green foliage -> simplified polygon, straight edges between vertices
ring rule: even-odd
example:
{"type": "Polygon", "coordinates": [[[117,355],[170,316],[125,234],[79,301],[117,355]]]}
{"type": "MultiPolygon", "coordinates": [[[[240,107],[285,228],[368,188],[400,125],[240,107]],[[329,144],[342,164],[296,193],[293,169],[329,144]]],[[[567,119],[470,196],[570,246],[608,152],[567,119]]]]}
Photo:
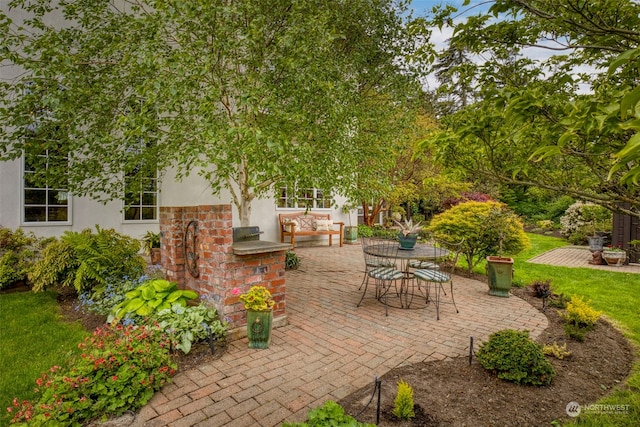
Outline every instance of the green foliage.
{"type": "Polygon", "coordinates": [[[81,356],[73,362],[71,369],[62,369],[56,366],[36,380],[38,398],[35,402],[14,400],[14,404],[11,410],[14,415],[13,422],[19,426],[80,425],[84,422],[103,416],[120,414],[127,410],[134,410],[146,404],[156,391],[169,381],[177,368],[171,360],[168,351],[169,343],[159,330],[147,327],[124,327],[120,326],[97,328],[92,337],[87,337],[79,346],[83,352],[81,356]]]}
{"type": "Polygon", "coordinates": [[[413,389],[408,383],[403,380],[399,380],[397,392],[394,402],[394,408],[392,412],[399,420],[408,420],[415,417],[413,394],[413,389]]]}
{"type": "Polygon", "coordinates": [[[151,279],[145,275],[135,280],[131,279],[120,281],[111,281],[104,287],[100,287],[85,291],[78,296],[79,302],[79,309],[107,316],[112,312],[115,306],[123,302],[127,293],[134,290],[151,279]]]}
{"type": "Polygon", "coordinates": [[[66,231],[59,241],[53,242],[45,248],[39,261],[35,263],[29,274],[29,278],[35,291],[39,291],[55,285],[72,286],[79,292],[99,286],[106,286],[109,280],[127,277],[139,277],[144,270],[145,264],[144,259],[138,255],[140,244],[136,239],[122,235],[111,229],[103,229],[97,226],[94,234],[90,229],[86,229],[81,232],[74,232],[66,231]]]}
{"type": "Polygon", "coordinates": [[[300,263],[300,259],[296,253],[292,251],[288,250],[285,254],[285,270],[294,270],[298,268],[300,263]]]}
{"type": "Polygon", "coordinates": [[[555,371],[542,352],[542,347],[530,339],[527,331],[523,332],[507,329],[491,334],[488,341],[481,345],[477,353],[477,358],[485,369],[497,373],[498,378],[514,382],[518,384],[549,385],[555,375],[555,371]]]}
{"type": "Polygon", "coordinates": [[[58,147],[74,155],[74,168],[46,172],[76,195],[104,200],[123,198],[125,181],[112,178],[127,175],[129,183],[144,182],[150,173],[174,166],[178,180],[195,173],[203,177],[215,195],[230,187],[242,223],[248,225],[249,203],[272,192],[273,182],[297,183],[300,188],[338,188],[344,192],[353,191],[353,170],[361,170],[370,181],[386,179],[386,175],[371,173],[390,158],[414,112],[415,95],[420,91],[418,77],[421,49],[413,40],[429,31],[405,25],[406,4],[393,1],[303,2],[276,0],[268,2],[210,2],[204,7],[196,2],[172,1],[115,5],[102,2],[62,2],[56,5],[59,19],[49,21],[47,0],[14,0],[11,7],[16,14],[28,13],[29,21],[13,23],[0,12],[4,56],[22,72],[9,84],[0,85],[0,97],[6,103],[0,111],[0,151],[5,159],[19,158],[24,151],[58,147]],[[50,119],[39,126],[38,144],[24,144],[25,124],[33,123],[33,111],[48,111],[50,119]],[[412,54],[412,61],[399,60],[412,54]]]}
{"type": "Polygon", "coordinates": [[[284,423],[282,427],[367,427],[376,427],[371,424],[360,423],[352,417],[344,413],[344,409],[340,405],[333,401],[329,400],[321,407],[313,409],[308,413],[307,422],[301,423],[284,423]]]}
{"type": "Polygon", "coordinates": [[[591,307],[588,302],[584,301],[584,298],[580,296],[573,296],[570,301],[566,304],[566,311],[560,315],[565,319],[564,329],[568,337],[573,338],[579,341],[583,341],[587,331],[592,330],[602,313],[591,307]]]}
{"type": "Polygon", "coordinates": [[[275,304],[271,294],[268,289],[262,286],[252,286],[249,291],[239,296],[239,300],[244,303],[244,306],[246,310],[263,311],[270,310],[275,304]]]}
{"type": "Polygon", "coordinates": [[[599,231],[611,231],[612,225],[612,212],[601,206],[590,203],[586,203],[578,201],[570,206],[560,220],[562,234],[566,236],[571,243],[576,244],[584,244],[587,236],[594,236],[599,231]]]}
{"type": "Polygon", "coordinates": [[[143,247],[144,253],[148,255],[151,253],[151,249],[156,248],[160,248],[161,238],[160,233],[155,233],[151,231],[147,231],[143,237],[142,241],[143,243],[143,247]]]}
{"type": "Polygon", "coordinates": [[[126,293],[123,301],[115,306],[111,312],[107,320],[109,322],[117,322],[127,315],[134,315],[143,317],[147,317],[163,310],[170,309],[175,303],[185,308],[188,300],[198,298],[198,294],[194,291],[188,290],[179,290],[177,283],[168,281],[163,279],[155,279],[149,281],[134,289],[126,293]]]}
{"type": "Polygon", "coordinates": [[[225,338],[228,324],[219,320],[217,314],[215,307],[209,307],[202,303],[196,306],[184,306],[178,303],[173,303],[170,309],[165,309],[160,311],[148,320],[152,323],[157,321],[160,328],[168,335],[172,348],[180,350],[186,354],[190,352],[193,343],[204,340],[211,335],[214,340],[221,340],[225,338]]]}
{"type": "Polygon", "coordinates": [[[480,202],[471,201],[459,204],[444,212],[434,216],[427,230],[434,234],[436,238],[452,241],[460,241],[464,239],[462,249],[469,271],[487,256],[498,254],[502,251],[507,254],[516,254],[526,248],[529,244],[529,240],[524,231],[522,223],[517,216],[506,209],[503,204],[496,202],[480,202]]]}
{"type": "Polygon", "coordinates": [[[0,289],[19,281],[26,281],[30,269],[39,258],[43,247],[51,240],[49,239],[39,239],[32,233],[26,233],[20,227],[14,231],[0,226],[0,289]]]}
{"type": "Polygon", "coordinates": [[[571,355],[571,351],[567,350],[567,344],[565,343],[561,346],[558,345],[556,341],[551,345],[544,345],[542,349],[543,354],[552,356],[560,360],[563,360],[571,355]]]}

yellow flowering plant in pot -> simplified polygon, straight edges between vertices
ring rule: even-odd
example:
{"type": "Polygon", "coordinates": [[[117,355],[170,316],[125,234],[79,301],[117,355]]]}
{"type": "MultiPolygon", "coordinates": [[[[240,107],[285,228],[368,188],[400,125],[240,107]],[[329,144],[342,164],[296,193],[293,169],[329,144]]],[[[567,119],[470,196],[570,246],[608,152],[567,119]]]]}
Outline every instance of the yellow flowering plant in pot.
{"type": "MultiPolygon", "coordinates": [[[[275,301],[268,289],[263,286],[252,286],[249,291],[239,296],[239,300],[244,303],[244,306],[247,311],[247,334],[249,341],[249,348],[257,348],[261,349],[268,348],[270,343],[273,318],[273,309],[275,301]]],[[[234,293],[239,292],[236,287],[234,293]]]]}

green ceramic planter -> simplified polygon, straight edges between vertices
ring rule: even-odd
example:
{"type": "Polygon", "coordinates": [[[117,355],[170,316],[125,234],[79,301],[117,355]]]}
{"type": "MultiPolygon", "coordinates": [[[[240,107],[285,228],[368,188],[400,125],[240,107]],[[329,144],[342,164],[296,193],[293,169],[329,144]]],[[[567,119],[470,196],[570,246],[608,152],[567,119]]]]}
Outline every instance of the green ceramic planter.
{"type": "Polygon", "coordinates": [[[509,297],[509,291],[512,285],[513,273],[513,259],[493,256],[486,257],[487,263],[486,267],[489,284],[489,294],[494,296],[505,297],[509,297]]]}
{"type": "Polygon", "coordinates": [[[400,244],[400,249],[407,250],[413,249],[415,246],[418,238],[418,234],[410,234],[406,235],[406,236],[399,232],[398,237],[400,244]]]}
{"type": "Polygon", "coordinates": [[[357,241],[357,235],[358,237],[357,230],[358,230],[356,226],[345,226],[344,231],[344,241],[347,243],[356,243],[357,241]]]}
{"type": "Polygon", "coordinates": [[[269,347],[271,337],[271,333],[273,321],[273,310],[262,311],[247,310],[247,333],[249,341],[249,348],[265,349],[269,347]]]}

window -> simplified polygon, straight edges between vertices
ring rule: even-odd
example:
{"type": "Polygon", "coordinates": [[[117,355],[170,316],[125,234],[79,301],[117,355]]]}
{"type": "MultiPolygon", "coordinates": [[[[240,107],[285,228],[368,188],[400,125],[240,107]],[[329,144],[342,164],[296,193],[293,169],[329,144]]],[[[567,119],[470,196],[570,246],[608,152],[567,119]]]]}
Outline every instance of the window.
{"type": "Polygon", "coordinates": [[[125,202],[124,217],[125,221],[157,220],[158,204],[157,177],[157,172],[153,176],[149,176],[142,178],[127,178],[125,182],[125,195],[124,204],[125,202]]]}
{"type": "Polygon", "coordinates": [[[328,209],[332,207],[335,202],[330,194],[320,189],[313,188],[301,190],[298,191],[297,194],[288,187],[282,186],[280,189],[277,204],[278,208],[307,208],[311,209],[316,208],[324,208],[328,209]]]}
{"type": "Polygon", "coordinates": [[[44,175],[55,168],[68,168],[68,156],[54,153],[48,150],[30,159],[25,155],[23,159],[23,217],[25,223],[68,222],[70,218],[70,203],[68,190],[64,188],[49,187],[47,181],[42,179],[36,172],[41,168],[46,168],[44,175]]]}

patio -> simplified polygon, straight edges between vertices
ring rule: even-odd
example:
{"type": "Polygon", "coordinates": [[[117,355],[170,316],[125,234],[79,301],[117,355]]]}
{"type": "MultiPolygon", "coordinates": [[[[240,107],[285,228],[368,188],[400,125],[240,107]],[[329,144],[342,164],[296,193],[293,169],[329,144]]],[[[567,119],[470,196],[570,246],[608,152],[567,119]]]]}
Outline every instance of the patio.
{"type": "Polygon", "coordinates": [[[459,314],[449,305],[442,305],[440,312],[440,321],[436,320],[435,307],[411,310],[389,308],[389,316],[385,317],[384,306],[369,297],[356,309],[361,293],[358,289],[365,269],[360,245],[346,245],[342,247],[300,247],[295,250],[301,259],[300,270],[286,272],[288,325],[274,330],[270,348],[265,350],[248,350],[246,338],[231,343],[220,359],[193,370],[180,373],[144,407],[132,425],[160,427],[215,426],[279,426],[283,421],[294,422],[304,420],[309,409],[320,405],[329,399],[338,400],[366,385],[372,384],[375,376],[380,376],[395,367],[422,361],[439,360],[468,354],[470,335],[476,342],[486,339],[490,333],[507,328],[531,331],[531,337],[536,338],[547,325],[546,317],[519,298],[499,298],[489,296],[487,284],[458,276],[454,283],[459,314]]]}

